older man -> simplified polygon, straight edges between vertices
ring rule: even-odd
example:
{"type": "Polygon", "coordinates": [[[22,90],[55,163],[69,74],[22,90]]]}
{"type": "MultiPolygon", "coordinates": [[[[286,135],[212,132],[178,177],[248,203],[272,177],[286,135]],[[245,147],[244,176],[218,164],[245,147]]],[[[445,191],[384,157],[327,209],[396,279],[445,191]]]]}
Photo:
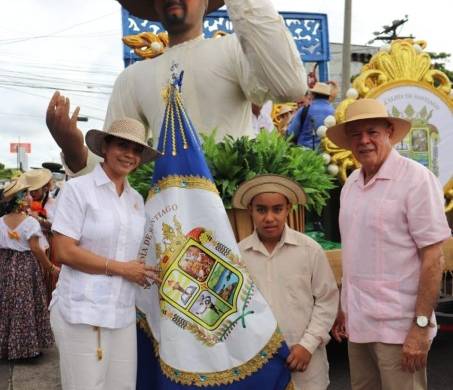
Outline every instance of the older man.
{"type": "Polygon", "coordinates": [[[406,136],[411,126],[409,122],[402,119],[389,117],[383,104],[373,99],[359,99],[347,108],[345,122],[330,128],[327,133],[329,138],[340,147],[351,150],[354,156],[361,163],[361,168],[352,173],[342,189],[340,213],[340,228],[342,240],[343,275],[341,308],[332,332],[336,338],[349,337],[349,354],[352,388],[356,390],[375,389],[392,390],[427,389],[426,366],[427,356],[432,340],[436,333],[434,310],[439,292],[443,261],[441,243],[451,235],[443,209],[443,200],[441,187],[435,176],[419,163],[401,156],[391,147],[406,136]]]}
{"type": "Polygon", "coordinates": [[[287,360],[288,365],[294,371],[292,376],[296,390],[325,390],[329,383],[328,364],[325,345],[330,341],[329,332],[336,315],[338,304],[338,289],[330,266],[323,250],[314,240],[288,227],[286,221],[293,204],[304,204],[306,200],[304,192],[298,184],[288,178],[276,175],[259,175],[243,183],[238,189],[233,198],[234,207],[243,209],[248,208],[253,220],[255,228],[254,233],[240,242],[239,246],[242,257],[258,287],[270,305],[291,352],[287,360]]]}
{"type": "MultiPolygon", "coordinates": [[[[122,5],[136,16],[162,22],[169,35],[169,48],[159,57],[138,62],[124,70],[116,80],[110,100],[104,128],[108,127],[113,120],[124,117],[131,117],[144,123],[156,146],[165,108],[161,93],[168,83],[171,68],[176,64],[185,72],[182,93],[186,109],[197,130],[208,133],[216,129],[216,138],[221,139],[227,134],[232,136],[253,135],[251,103],[261,105],[268,100],[278,102],[299,100],[306,92],[306,74],[295,45],[282,19],[276,11],[270,0],[224,0],[236,33],[217,39],[203,39],[203,15],[222,5],[223,1],[213,0],[121,0],[122,5]]],[[[52,135],[62,150],[68,167],[79,174],[89,171],[96,163],[83,144],[83,137],[76,125],[78,108],[69,119],[69,100],[56,93],[51,100],[47,113],[47,123],[52,135]]]]}

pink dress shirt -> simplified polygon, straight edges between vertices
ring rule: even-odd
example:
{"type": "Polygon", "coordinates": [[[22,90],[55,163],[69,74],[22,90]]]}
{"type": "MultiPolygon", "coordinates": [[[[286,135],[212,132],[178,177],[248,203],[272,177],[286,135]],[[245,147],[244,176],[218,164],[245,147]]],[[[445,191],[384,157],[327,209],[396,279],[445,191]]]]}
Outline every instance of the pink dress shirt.
{"type": "MultiPolygon", "coordinates": [[[[350,341],[358,343],[375,342],[402,344],[414,319],[421,263],[418,249],[440,242],[450,237],[450,231],[443,208],[443,194],[440,184],[435,176],[419,163],[401,156],[393,149],[377,174],[365,185],[362,170],[357,170],[350,175],[342,190],[339,222],[342,241],[343,277],[341,303],[346,316],[346,325],[350,341]]],[[[431,329],[431,338],[436,335],[436,327],[431,329]]],[[[431,320],[435,322],[434,313],[431,320]]]]}

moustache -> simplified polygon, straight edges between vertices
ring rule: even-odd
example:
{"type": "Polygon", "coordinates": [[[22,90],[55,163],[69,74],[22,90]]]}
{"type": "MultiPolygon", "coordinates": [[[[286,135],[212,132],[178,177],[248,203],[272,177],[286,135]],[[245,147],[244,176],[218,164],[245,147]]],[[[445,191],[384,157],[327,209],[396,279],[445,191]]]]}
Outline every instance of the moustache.
{"type": "Polygon", "coordinates": [[[165,2],[164,7],[165,10],[171,7],[176,6],[182,7],[185,11],[185,2],[180,0],[169,0],[165,2]]]}

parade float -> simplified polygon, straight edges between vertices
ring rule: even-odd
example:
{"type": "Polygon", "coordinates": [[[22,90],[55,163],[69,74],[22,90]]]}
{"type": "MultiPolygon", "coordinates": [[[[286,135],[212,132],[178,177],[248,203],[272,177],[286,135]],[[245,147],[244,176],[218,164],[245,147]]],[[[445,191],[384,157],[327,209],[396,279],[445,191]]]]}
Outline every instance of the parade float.
{"type": "MultiPolygon", "coordinates": [[[[355,79],[345,99],[338,104],[335,117],[326,117],[325,124],[316,130],[321,139],[322,150],[320,154],[298,148],[289,141],[276,135],[263,134],[255,141],[226,139],[217,144],[209,137],[205,137],[205,151],[208,163],[227,209],[231,207],[231,195],[239,182],[259,173],[275,173],[286,174],[300,183],[307,192],[308,198],[306,209],[318,212],[327,204],[324,211],[324,225],[329,242],[318,235],[312,235],[327,249],[339,248],[333,243],[339,240],[337,221],[341,186],[351,172],[359,167],[351,152],[337,147],[325,136],[327,128],[343,120],[347,106],[357,99],[368,97],[376,98],[384,103],[392,115],[410,120],[413,124],[410,133],[396,148],[403,155],[420,162],[436,174],[444,187],[445,209],[451,225],[453,221],[453,160],[449,155],[453,147],[453,134],[448,126],[453,120],[453,94],[450,81],[444,72],[434,69],[430,56],[425,50],[427,42],[410,40],[395,40],[389,45],[383,46],[370,60],[355,79]],[[271,163],[266,166],[254,165],[261,160],[260,152],[271,163]],[[297,167],[298,171],[287,167],[297,167]]],[[[317,70],[319,81],[328,81],[327,64],[330,59],[328,40],[327,17],[322,14],[292,13],[281,13],[305,63],[312,63],[317,70]]],[[[168,37],[160,24],[137,19],[123,9],[124,59],[126,66],[142,58],[152,58],[161,54],[168,47],[168,37]]],[[[204,26],[204,37],[218,39],[232,32],[232,25],[225,11],[217,11],[207,16],[204,26]]],[[[238,240],[251,233],[252,228],[251,221],[243,210],[229,210],[230,220],[238,240]]],[[[304,209],[295,209],[288,220],[290,226],[300,231],[305,231],[304,209]]],[[[326,251],[339,282],[341,278],[341,250],[326,251]]],[[[274,104],[272,115],[277,131],[279,128],[278,116],[281,104],[274,104]]],[[[145,194],[148,183],[140,179],[135,181],[145,194]]]]}

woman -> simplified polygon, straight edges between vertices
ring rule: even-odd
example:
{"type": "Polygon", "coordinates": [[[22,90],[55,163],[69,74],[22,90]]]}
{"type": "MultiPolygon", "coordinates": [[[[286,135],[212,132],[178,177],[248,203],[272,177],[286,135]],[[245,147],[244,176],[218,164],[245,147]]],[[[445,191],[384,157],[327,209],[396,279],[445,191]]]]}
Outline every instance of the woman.
{"type": "MultiPolygon", "coordinates": [[[[28,189],[30,197],[30,207],[28,213],[32,216],[37,219],[42,228],[43,235],[40,239],[41,248],[45,250],[51,262],[57,267],[61,266],[52,255],[52,242],[51,225],[53,220],[54,206],[55,200],[50,197],[49,191],[52,178],[52,171],[43,168],[33,169],[22,174],[19,180],[24,181],[29,187],[28,189]]],[[[45,284],[47,292],[47,302],[50,302],[52,292],[56,285],[57,275],[50,273],[44,271],[45,284]]]]}
{"type": "Polygon", "coordinates": [[[145,129],[141,123],[133,119],[115,120],[107,131],[91,130],[86,134],[86,144],[92,152],[104,158],[104,162],[96,166],[91,173],[68,181],[59,195],[52,229],[54,233],[54,243],[58,259],[63,264],[59,279],[51,301],[51,322],[60,355],[60,365],[63,389],[135,389],[136,367],[135,286],[149,287],[151,279],[156,279],[157,275],[153,268],[136,259],[144,230],[145,219],[143,198],[128,184],[126,176],[141,164],[151,161],[158,154],[145,143],[145,129]]]}
{"type": "Polygon", "coordinates": [[[41,228],[35,218],[28,216],[25,211],[28,207],[26,185],[21,180],[17,180],[5,187],[2,194],[0,228],[0,359],[15,359],[36,357],[40,355],[40,349],[50,347],[53,343],[53,338],[50,326],[46,300],[46,292],[41,271],[37,259],[41,264],[42,268],[58,274],[58,269],[52,265],[39,244],[39,239],[42,235],[41,228]]]}
{"type": "Polygon", "coordinates": [[[52,223],[54,211],[54,200],[50,196],[49,192],[52,179],[52,172],[45,168],[38,168],[40,169],[35,169],[25,172],[21,177],[29,186],[29,192],[32,199],[31,208],[32,214],[37,218],[41,225],[44,232],[49,231],[52,223]]]}

